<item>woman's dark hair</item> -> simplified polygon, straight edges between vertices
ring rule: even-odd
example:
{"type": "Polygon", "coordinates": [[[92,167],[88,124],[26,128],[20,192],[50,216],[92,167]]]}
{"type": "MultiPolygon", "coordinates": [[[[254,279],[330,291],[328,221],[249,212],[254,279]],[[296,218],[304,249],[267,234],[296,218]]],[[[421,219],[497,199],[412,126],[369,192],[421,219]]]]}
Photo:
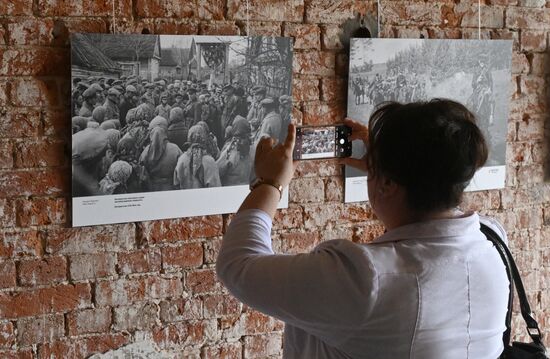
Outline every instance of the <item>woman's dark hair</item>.
{"type": "Polygon", "coordinates": [[[443,99],[434,99],[428,102],[404,104],[393,102],[383,103],[372,115],[369,121],[369,139],[367,149],[367,161],[369,176],[382,175],[405,187],[409,209],[424,212],[449,209],[456,206],[460,203],[463,191],[478,169],[484,165],[489,154],[486,143],[480,130],[475,123],[475,116],[463,105],[454,101],[443,99]]]}

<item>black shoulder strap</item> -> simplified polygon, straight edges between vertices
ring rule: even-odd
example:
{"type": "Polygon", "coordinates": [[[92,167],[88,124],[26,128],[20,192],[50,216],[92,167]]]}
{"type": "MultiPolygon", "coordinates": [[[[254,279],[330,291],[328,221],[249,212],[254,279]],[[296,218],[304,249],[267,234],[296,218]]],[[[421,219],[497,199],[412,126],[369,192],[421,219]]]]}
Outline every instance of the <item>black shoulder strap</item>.
{"type": "Polygon", "coordinates": [[[527,326],[528,333],[534,342],[535,343],[542,346],[542,334],[538,326],[537,321],[533,318],[531,310],[525,291],[520,275],[511,253],[507,246],[497,233],[485,224],[481,223],[481,230],[486,236],[495,246],[501,257],[506,267],[508,276],[510,281],[510,295],[506,323],[507,329],[503,337],[505,347],[509,345],[510,340],[513,294],[514,285],[515,285],[518,296],[522,316],[527,326]]]}

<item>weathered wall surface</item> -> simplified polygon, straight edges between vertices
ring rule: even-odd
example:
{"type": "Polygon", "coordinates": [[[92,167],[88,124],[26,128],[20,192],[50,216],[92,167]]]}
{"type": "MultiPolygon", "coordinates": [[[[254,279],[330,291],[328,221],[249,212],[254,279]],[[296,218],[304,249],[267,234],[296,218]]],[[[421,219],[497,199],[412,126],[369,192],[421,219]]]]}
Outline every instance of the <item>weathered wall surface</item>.
{"type": "MultiPolygon", "coordinates": [[[[214,262],[228,216],[219,216],[70,229],[70,139],[69,118],[70,82],[68,33],[73,32],[111,32],[112,8],[111,0],[0,0],[0,358],[81,358],[113,350],[135,342],[135,347],[154,346],[176,358],[240,358],[281,357],[282,324],[241,305],[223,289],[215,277],[214,262]]],[[[538,319],[550,334],[550,185],[545,179],[550,171],[548,164],[548,113],[550,0],[485,0],[482,9],[482,38],[514,39],[512,98],[507,140],[507,177],[505,189],[467,194],[464,207],[496,216],[504,223],[538,319]]],[[[294,75],[295,120],[307,124],[329,123],[339,121],[345,113],[347,57],[337,36],[344,21],[358,11],[376,13],[376,1],[250,0],[250,34],[295,36],[294,75]]],[[[289,254],[312,248],[319,241],[343,237],[360,242],[368,241],[383,231],[367,204],[343,205],[342,169],[333,161],[302,163],[291,186],[291,207],[279,213],[274,228],[274,247],[289,254]]],[[[155,34],[246,34],[246,2],[237,0],[115,0],[118,31],[141,33],[144,28],[155,34]]],[[[386,1],[382,1],[382,36],[389,37],[477,38],[477,1],[386,1]]]]}

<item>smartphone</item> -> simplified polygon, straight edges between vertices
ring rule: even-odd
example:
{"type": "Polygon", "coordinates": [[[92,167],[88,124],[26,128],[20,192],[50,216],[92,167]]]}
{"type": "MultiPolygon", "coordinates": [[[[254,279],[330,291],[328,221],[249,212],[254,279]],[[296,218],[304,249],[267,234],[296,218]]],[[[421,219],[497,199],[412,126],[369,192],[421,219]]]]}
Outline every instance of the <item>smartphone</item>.
{"type": "Polygon", "coordinates": [[[324,159],[350,157],[352,153],[352,145],[349,139],[351,132],[351,128],[344,125],[333,125],[331,126],[300,126],[296,128],[296,140],[293,155],[293,160],[301,160],[324,159]]]}

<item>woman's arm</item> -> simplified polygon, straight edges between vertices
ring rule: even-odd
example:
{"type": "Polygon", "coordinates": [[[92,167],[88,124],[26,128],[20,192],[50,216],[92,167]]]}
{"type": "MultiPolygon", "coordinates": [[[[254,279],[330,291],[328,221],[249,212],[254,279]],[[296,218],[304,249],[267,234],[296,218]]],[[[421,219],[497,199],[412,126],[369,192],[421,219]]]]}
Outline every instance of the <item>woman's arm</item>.
{"type": "MultiPolygon", "coordinates": [[[[262,138],[259,142],[256,149],[255,164],[255,171],[257,178],[261,178],[278,183],[284,188],[290,183],[296,167],[297,163],[293,162],[292,156],[295,142],[295,126],[291,123],[288,128],[288,134],[285,142],[275,145],[276,140],[270,137],[262,138]]],[[[280,200],[280,193],[276,188],[268,184],[263,184],[254,189],[246,198],[239,209],[238,213],[248,209],[258,209],[264,211],[273,219],[278,204],[280,200]]]]}

